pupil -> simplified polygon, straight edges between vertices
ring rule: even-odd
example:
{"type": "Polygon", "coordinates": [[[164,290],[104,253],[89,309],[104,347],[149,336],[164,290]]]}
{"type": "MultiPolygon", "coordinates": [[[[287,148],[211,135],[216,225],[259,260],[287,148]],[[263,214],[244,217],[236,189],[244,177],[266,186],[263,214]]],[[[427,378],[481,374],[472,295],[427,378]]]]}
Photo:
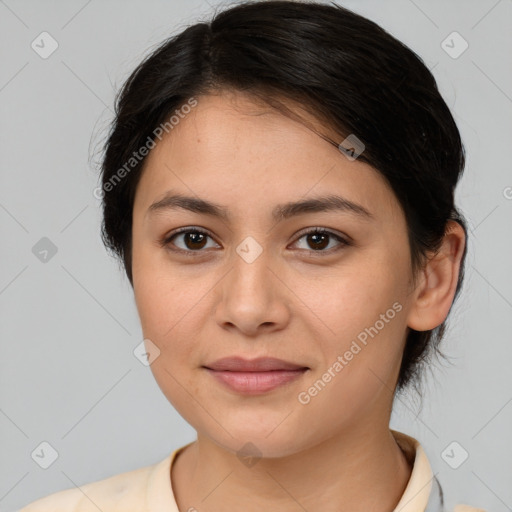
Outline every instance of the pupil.
{"type": "Polygon", "coordinates": [[[201,244],[201,241],[204,242],[204,240],[202,240],[198,242],[198,239],[205,238],[205,235],[201,233],[195,232],[191,232],[186,235],[187,248],[188,247],[194,249],[201,248],[204,244],[205,243],[201,244]],[[189,246],[188,241],[191,241],[192,245],[192,247],[189,246]],[[193,244],[198,244],[199,242],[199,247],[193,244]]]}
{"type": "Polygon", "coordinates": [[[312,234],[308,235],[314,240],[314,245],[316,249],[320,248],[320,249],[325,247],[329,244],[324,242],[328,239],[328,235],[322,233],[318,233],[316,234],[312,234]],[[319,238],[323,238],[324,243],[320,242],[320,244],[318,244],[318,240],[319,238]]]}

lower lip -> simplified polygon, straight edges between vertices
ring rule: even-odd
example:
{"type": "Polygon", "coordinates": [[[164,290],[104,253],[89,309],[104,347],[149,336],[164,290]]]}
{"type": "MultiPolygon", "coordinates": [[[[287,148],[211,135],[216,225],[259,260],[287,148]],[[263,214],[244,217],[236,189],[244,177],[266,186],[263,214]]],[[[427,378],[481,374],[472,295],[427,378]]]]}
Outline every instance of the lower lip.
{"type": "Polygon", "coordinates": [[[212,376],[231,389],[239,393],[246,394],[259,394],[267,392],[298,379],[305,373],[307,369],[293,370],[279,370],[255,372],[218,371],[207,368],[207,370],[212,376]]]}

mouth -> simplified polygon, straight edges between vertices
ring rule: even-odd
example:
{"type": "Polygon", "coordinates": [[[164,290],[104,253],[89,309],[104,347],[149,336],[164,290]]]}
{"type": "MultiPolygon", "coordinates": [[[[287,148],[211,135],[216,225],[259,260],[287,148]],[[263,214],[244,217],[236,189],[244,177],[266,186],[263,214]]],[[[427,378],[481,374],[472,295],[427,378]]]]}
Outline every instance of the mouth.
{"type": "Polygon", "coordinates": [[[231,357],[218,360],[202,367],[219,382],[237,393],[253,395],[265,393],[296,380],[303,376],[310,368],[305,366],[274,358],[261,358],[250,360],[239,357],[231,357]]]}

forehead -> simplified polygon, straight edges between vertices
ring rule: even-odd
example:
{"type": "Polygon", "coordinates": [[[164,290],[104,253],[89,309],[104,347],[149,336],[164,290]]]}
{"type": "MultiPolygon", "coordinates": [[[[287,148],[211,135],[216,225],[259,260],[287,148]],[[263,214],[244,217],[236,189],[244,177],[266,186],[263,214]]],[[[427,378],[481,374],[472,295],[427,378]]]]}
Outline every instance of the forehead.
{"type": "Polygon", "coordinates": [[[209,198],[218,203],[248,209],[259,205],[283,202],[314,195],[337,192],[372,211],[398,208],[392,191],[380,173],[362,161],[351,161],[334,146],[330,144],[315,131],[325,134],[335,142],[341,137],[303,110],[299,111],[307,125],[286,116],[244,94],[231,92],[197,97],[197,104],[166,133],[147,157],[137,191],[136,202],[148,206],[170,189],[178,190],[185,194],[209,198]]]}

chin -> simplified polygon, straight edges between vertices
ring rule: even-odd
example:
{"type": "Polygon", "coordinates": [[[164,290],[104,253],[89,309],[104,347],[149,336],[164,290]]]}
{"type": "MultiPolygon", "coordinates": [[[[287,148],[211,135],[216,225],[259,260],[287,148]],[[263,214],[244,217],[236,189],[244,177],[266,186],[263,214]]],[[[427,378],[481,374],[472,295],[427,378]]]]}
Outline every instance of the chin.
{"type": "Polygon", "coordinates": [[[258,430],[252,428],[248,428],[225,425],[226,430],[233,435],[232,437],[222,429],[221,434],[217,429],[214,435],[208,433],[208,437],[216,444],[225,450],[237,455],[240,458],[251,457],[280,458],[289,456],[311,447],[315,443],[311,440],[302,438],[301,430],[295,431],[286,428],[282,425],[275,428],[276,423],[272,428],[266,428],[258,430]]]}

